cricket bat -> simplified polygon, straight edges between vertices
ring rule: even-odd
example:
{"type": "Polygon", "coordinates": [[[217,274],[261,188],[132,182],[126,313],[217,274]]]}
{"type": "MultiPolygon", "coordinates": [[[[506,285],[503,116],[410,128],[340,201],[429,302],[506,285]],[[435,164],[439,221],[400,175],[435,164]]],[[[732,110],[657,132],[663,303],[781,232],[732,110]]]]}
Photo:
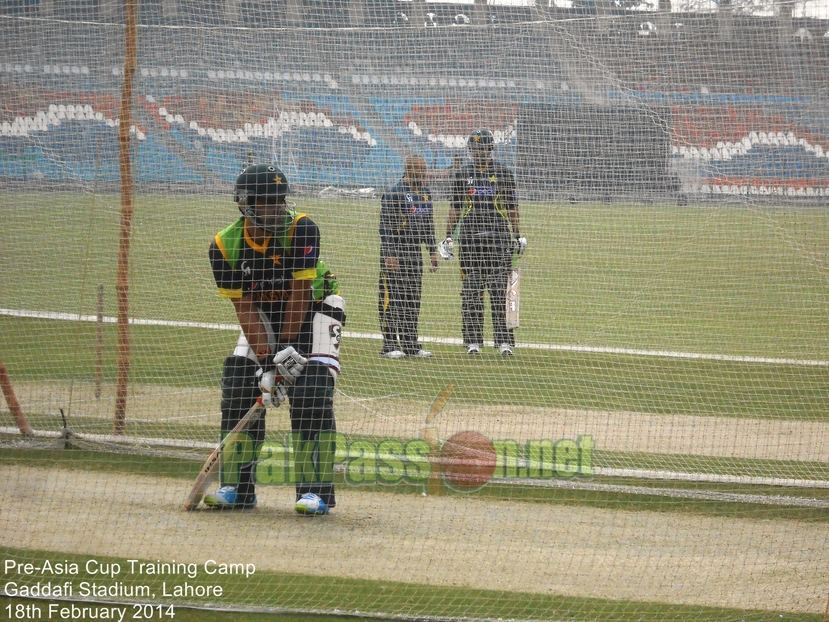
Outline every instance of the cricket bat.
{"type": "Polygon", "coordinates": [[[222,460],[222,454],[226,446],[236,442],[236,434],[243,432],[250,428],[260,417],[267,408],[263,405],[260,397],[257,401],[228,434],[224,438],[212,452],[204,464],[191,490],[188,495],[184,505],[185,510],[194,510],[199,506],[208,488],[218,476],[222,460]]]}
{"type": "Polygon", "coordinates": [[[519,328],[520,290],[520,275],[519,268],[513,267],[509,274],[506,295],[506,325],[507,329],[519,328]]]}

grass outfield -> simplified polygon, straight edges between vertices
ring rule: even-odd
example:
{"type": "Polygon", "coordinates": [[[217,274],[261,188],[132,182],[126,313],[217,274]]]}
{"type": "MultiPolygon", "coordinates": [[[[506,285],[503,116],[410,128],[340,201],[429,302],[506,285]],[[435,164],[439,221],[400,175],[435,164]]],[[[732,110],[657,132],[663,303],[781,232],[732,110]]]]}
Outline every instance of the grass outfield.
{"type": "MultiPolygon", "coordinates": [[[[522,326],[517,333],[520,343],[567,344],[800,359],[829,359],[829,314],[825,313],[829,286],[829,213],[810,208],[715,207],[556,205],[531,204],[522,208],[522,229],[531,243],[522,261],[522,326]]],[[[105,314],[116,315],[114,288],[118,238],[118,198],[111,195],[2,195],[4,288],[0,292],[0,308],[95,314],[97,284],[105,284],[105,314]]],[[[207,247],[214,234],[237,215],[228,197],[201,196],[163,197],[137,197],[131,253],[130,313],[132,317],[195,322],[235,322],[230,304],[218,300],[206,257],[207,247]]],[[[348,331],[377,333],[378,202],[334,202],[299,197],[300,207],[321,225],[323,255],[340,278],[348,307],[348,331]]],[[[460,338],[457,262],[443,262],[437,275],[425,274],[421,336],[460,338]]],[[[443,231],[447,206],[439,203],[435,219],[438,235],[443,231]]]]}
{"type": "MultiPolygon", "coordinates": [[[[520,357],[505,360],[488,351],[471,364],[460,346],[429,345],[436,355],[431,361],[405,361],[392,364],[378,357],[379,341],[367,339],[346,340],[342,357],[344,372],[338,386],[347,394],[371,399],[388,395],[390,386],[418,401],[429,400],[450,378],[456,387],[451,398],[456,402],[537,407],[546,406],[670,414],[692,414],[829,421],[829,380],[825,367],[718,360],[679,359],[603,353],[557,352],[530,349],[519,351],[520,357]]],[[[136,326],[131,328],[131,377],[133,382],[184,387],[218,387],[222,360],[235,343],[236,332],[200,329],[136,326]]],[[[26,348],[5,344],[2,355],[12,375],[33,380],[61,377],[92,382],[95,359],[95,324],[0,316],[0,334],[26,336],[26,348]],[[31,353],[49,353],[49,363],[31,353]]],[[[115,382],[117,345],[115,325],[105,325],[104,381],[115,382]]]]}
{"type": "MultiPolygon", "coordinates": [[[[808,208],[783,208],[561,205],[530,204],[522,208],[522,228],[531,244],[522,262],[521,327],[516,333],[519,343],[583,346],[805,360],[829,360],[829,279],[829,212],[808,208]]],[[[118,244],[118,198],[112,195],[0,195],[0,206],[6,235],[0,254],[4,268],[4,286],[0,292],[0,308],[87,314],[97,313],[96,286],[105,284],[104,314],[117,315],[114,286],[118,244]]],[[[149,197],[137,198],[131,248],[130,317],[168,321],[236,323],[231,306],[217,297],[205,253],[213,235],[237,215],[227,196],[149,197]]],[[[300,197],[300,206],[321,224],[323,255],[339,277],[347,304],[349,333],[377,333],[378,202],[334,202],[300,197]]],[[[188,369],[166,373],[186,360],[215,360],[236,337],[231,333],[171,331],[135,331],[136,374],[160,382],[186,385],[216,380],[214,375],[188,369]],[[170,346],[171,334],[184,343],[170,346]]],[[[442,262],[438,274],[425,274],[420,336],[454,340],[460,337],[459,279],[456,262],[442,262]]],[[[23,320],[6,318],[2,348],[11,370],[29,373],[39,364],[25,345],[32,327],[23,320]]],[[[57,322],[39,332],[55,339],[51,353],[91,352],[95,344],[89,326],[60,327],[57,322]]],[[[350,366],[373,364],[347,375],[369,385],[378,365],[375,341],[363,353],[358,339],[343,346],[350,366]]],[[[595,364],[577,367],[625,379],[624,369],[606,368],[614,359],[595,355],[595,364]]],[[[463,356],[445,362],[431,362],[439,372],[457,372],[463,356]]],[[[569,356],[541,351],[545,361],[572,367],[569,356]]],[[[436,231],[444,229],[446,204],[436,206],[436,231]]],[[[43,373],[71,375],[84,372],[68,360],[68,367],[43,373]]],[[[691,378],[707,378],[705,370],[690,368],[691,378]]],[[[674,376],[680,386],[687,373],[678,368],[674,376]]],[[[641,375],[651,376],[645,362],[641,375]]]]}

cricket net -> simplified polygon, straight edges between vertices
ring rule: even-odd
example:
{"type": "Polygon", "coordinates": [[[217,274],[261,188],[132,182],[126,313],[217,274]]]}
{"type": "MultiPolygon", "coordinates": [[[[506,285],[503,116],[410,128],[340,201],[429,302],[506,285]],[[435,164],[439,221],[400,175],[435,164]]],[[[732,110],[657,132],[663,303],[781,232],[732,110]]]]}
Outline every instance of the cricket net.
{"type": "Polygon", "coordinates": [[[161,618],[171,606],[438,619],[817,619],[827,609],[829,443],[829,14],[825,2],[680,4],[490,2],[142,0],[5,2],[0,10],[0,212],[3,221],[0,354],[5,402],[0,402],[0,456],[7,493],[0,515],[6,597],[35,597],[34,607],[145,604],[161,618]],[[247,513],[184,512],[184,498],[219,435],[219,378],[240,330],[231,304],[217,296],[206,252],[214,235],[240,216],[231,194],[238,171],[249,162],[277,162],[295,191],[290,198],[321,227],[323,257],[339,279],[348,312],[336,396],[338,505],[331,515],[308,520],[295,515],[287,408],[269,410],[266,442],[256,449],[259,506],[247,513]],[[520,283],[516,355],[504,358],[493,341],[487,302],[483,353],[468,357],[462,339],[458,259],[424,271],[419,336],[432,358],[383,359],[378,318],[380,196],[401,177],[406,154],[426,158],[438,241],[446,229],[452,159],[466,157],[466,137],[478,127],[493,131],[496,158],[515,172],[526,253],[516,260],[520,283]]]}

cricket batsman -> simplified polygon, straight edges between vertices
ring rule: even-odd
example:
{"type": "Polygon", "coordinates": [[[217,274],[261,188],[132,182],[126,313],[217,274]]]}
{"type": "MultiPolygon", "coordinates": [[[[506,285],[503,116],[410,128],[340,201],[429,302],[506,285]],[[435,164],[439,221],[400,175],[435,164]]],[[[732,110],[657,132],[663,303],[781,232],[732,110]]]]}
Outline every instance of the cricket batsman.
{"type": "MultiPolygon", "coordinates": [[[[261,396],[264,404],[278,406],[288,398],[296,461],[308,460],[311,464],[295,464],[295,472],[304,475],[296,484],[296,512],[303,514],[326,514],[336,505],[332,473],[334,443],[320,441],[320,433],[336,431],[333,403],[335,381],[340,371],[339,354],[341,329],[345,322],[344,304],[337,281],[320,258],[320,231],[312,219],[287,207],[288,180],[281,170],[273,164],[257,164],[246,167],[236,180],[235,199],[242,216],[215,236],[208,253],[219,295],[232,303],[242,330],[234,352],[225,359],[221,385],[221,430],[223,435],[232,429],[261,396]]],[[[205,505],[220,509],[242,509],[255,507],[255,459],[231,473],[233,483],[227,483],[228,473],[222,468],[222,486],[214,493],[204,496],[205,505]]],[[[264,441],[265,425],[264,415],[248,431],[257,447],[264,441]]]]}

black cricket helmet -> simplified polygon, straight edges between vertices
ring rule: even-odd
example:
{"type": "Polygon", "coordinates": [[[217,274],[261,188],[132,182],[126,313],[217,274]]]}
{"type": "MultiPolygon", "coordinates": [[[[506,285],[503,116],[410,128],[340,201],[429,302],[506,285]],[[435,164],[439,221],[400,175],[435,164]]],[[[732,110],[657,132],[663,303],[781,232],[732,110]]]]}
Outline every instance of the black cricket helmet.
{"type": "Polygon", "coordinates": [[[290,190],[287,178],[279,168],[272,164],[255,164],[248,167],[237,176],[234,198],[243,216],[249,219],[258,227],[267,231],[276,232],[281,231],[288,227],[293,219],[292,213],[288,210],[288,216],[279,218],[267,218],[257,215],[257,200],[262,199],[268,205],[276,205],[281,197],[283,198],[289,194],[290,190]]]}
{"type": "Polygon", "coordinates": [[[258,197],[264,197],[269,204],[275,204],[278,197],[287,196],[290,191],[287,178],[279,168],[272,164],[255,164],[247,167],[240,173],[236,181],[235,194],[235,202],[254,206],[258,197]]]}
{"type": "Polygon", "coordinates": [[[486,129],[477,129],[468,137],[467,146],[470,149],[485,149],[492,151],[495,145],[495,141],[493,133],[486,129]]]}

